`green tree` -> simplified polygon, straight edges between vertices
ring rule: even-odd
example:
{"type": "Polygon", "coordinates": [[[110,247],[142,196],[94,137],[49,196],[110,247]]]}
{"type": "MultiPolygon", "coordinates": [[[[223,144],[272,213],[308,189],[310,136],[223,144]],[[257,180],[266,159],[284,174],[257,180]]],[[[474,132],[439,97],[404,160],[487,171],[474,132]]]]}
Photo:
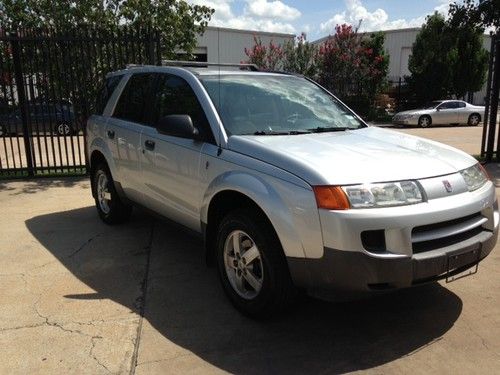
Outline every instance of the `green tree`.
{"type": "Polygon", "coordinates": [[[426,22],[417,36],[412,48],[412,53],[409,59],[409,69],[411,76],[407,79],[411,90],[420,102],[424,102],[435,99],[446,98],[452,91],[452,70],[457,57],[453,50],[453,41],[448,32],[444,17],[436,12],[431,16],[427,17],[426,22]]]}
{"type": "Polygon", "coordinates": [[[125,26],[133,26],[150,27],[160,31],[162,39],[163,57],[169,58],[174,57],[177,48],[190,53],[196,45],[196,35],[203,32],[214,10],[206,6],[192,5],[182,0],[51,0],[1,0],[0,5],[0,24],[4,30],[13,30],[23,28],[41,28],[48,27],[56,32],[63,33],[79,26],[93,26],[103,30],[113,30],[125,26]]]}
{"type": "Polygon", "coordinates": [[[450,16],[450,23],[456,26],[469,25],[473,25],[481,28],[492,27],[498,31],[500,28],[500,0],[465,0],[463,1],[450,4],[449,14],[450,16]]]}
{"type": "Polygon", "coordinates": [[[318,48],[306,40],[306,35],[303,33],[297,37],[295,41],[289,41],[284,44],[284,54],[283,69],[288,72],[297,73],[314,79],[318,73],[318,48]]]}
{"type": "Polygon", "coordinates": [[[475,28],[470,25],[465,24],[458,27],[451,27],[449,32],[456,36],[455,45],[455,52],[456,58],[452,73],[452,85],[453,89],[452,93],[458,98],[463,97],[469,92],[473,92],[480,91],[485,83],[488,66],[488,53],[483,47],[483,30],[475,28]]]}
{"type": "Polygon", "coordinates": [[[485,76],[487,67],[488,53],[482,46],[483,29],[467,24],[456,23],[452,20],[446,21],[442,15],[435,13],[427,18],[412,47],[412,53],[409,60],[409,69],[412,75],[407,78],[411,91],[416,95],[418,101],[422,102],[449,97],[451,94],[461,98],[468,92],[473,92],[481,89],[485,81],[485,76]]]}

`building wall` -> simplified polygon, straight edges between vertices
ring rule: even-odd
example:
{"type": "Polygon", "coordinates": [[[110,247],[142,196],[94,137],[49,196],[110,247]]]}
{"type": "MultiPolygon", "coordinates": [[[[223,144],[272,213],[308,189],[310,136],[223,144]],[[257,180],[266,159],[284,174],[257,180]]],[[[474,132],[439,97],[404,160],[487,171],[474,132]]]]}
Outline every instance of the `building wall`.
{"type": "Polygon", "coordinates": [[[194,54],[207,54],[207,61],[213,63],[239,63],[248,59],[244,52],[244,48],[251,48],[254,44],[254,35],[261,38],[264,45],[268,45],[272,40],[275,44],[279,44],[283,45],[285,42],[293,40],[295,36],[292,34],[285,34],[232,29],[212,27],[208,27],[203,35],[197,36],[197,47],[194,54]]]}
{"type": "MultiPolygon", "coordinates": [[[[420,29],[418,28],[409,28],[407,29],[393,30],[385,31],[385,50],[390,56],[389,70],[388,75],[390,80],[397,81],[398,79],[410,74],[408,67],[408,62],[411,52],[412,46],[416,39],[418,33],[420,29]]],[[[474,93],[472,103],[483,106],[486,94],[486,81],[482,90],[474,93]]],[[[490,51],[491,43],[491,37],[488,35],[484,35],[483,46],[486,50],[490,51]]],[[[324,37],[312,43],[319,45],[325,42],[329,37],[324,37]]]]}

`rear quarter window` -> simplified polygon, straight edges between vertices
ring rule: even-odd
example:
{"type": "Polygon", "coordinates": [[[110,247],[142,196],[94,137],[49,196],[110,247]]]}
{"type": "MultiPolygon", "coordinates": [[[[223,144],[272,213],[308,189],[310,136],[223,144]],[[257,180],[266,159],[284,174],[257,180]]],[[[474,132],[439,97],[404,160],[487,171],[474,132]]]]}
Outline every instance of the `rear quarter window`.
{"type": "Polygon", "coordinates": [[[106,79],[97,97],[96,108],[96,113],[102,115],[107,104],[114,91],[118,85],[123,76],[124,75],[117,75],[106,78],[106,79]]]}
{"type": "Polygon", "coordinates": [[[128,121],[144,124],[147,123],[146,108],[151,97],[151,93],[154,75],[150,73],[136,73],[130,77],[118,101],[114,112],[113,117],[128,121]]]}

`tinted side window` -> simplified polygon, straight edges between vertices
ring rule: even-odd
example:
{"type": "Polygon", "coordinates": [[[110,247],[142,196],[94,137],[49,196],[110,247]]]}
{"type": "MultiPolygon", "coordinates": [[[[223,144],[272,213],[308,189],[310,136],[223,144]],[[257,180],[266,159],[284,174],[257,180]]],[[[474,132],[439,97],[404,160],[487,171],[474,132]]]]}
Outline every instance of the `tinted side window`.
{"type": "Polygon", "coordinates": [[[466,103],[462,102],[458,102],[458,107],[461,108],[465,108],[466,107],[466,103]]]}
{"type": "Polygon", "coordinates": [[[458,102],[444,102],[440,107],[440,109],[454,109],[458,108],[458,102]]]}
{"type": "Polygon", "coordinates": [[[102,114],[106,106],[109,99],[118,85],[118,84],[123,76],[121,75],[116,75],[107,78],[104,83],[97,97],[96,110],[96,114],[102,114]]]}
{"type": "Polygon", "coordinates": [[[119,99],[112,117],[119,118],[125,120],[140,123],[145,122],[145,111],[151,92],[152,78],[152,74],[148,73],[139,73],[131,76],[126,85],[119,99]]]}
{"type": "Polygon", "coordinates": [[[152,119],[152,123],[155,127],[160,118],[169,115],[189,115],[193,121],[193,125],[198,129],[207,142],[215,142],[208,121],[202,108],[193,90],[185,80],[179,77],[165,74],[161,74],[155,94],[155,108],[152,119]]]}

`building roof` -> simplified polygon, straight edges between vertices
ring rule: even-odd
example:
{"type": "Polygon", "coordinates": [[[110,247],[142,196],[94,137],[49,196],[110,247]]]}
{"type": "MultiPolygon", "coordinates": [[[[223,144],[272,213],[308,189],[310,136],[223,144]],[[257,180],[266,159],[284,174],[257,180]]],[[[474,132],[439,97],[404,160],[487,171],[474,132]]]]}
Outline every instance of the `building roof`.
{"type": "Polygon", "coordinates": [[[237,29],[222,27],[211,26],[207,26],[206,30],[204,31],[210,30],[224,32],[229,32],[238,33],[249,34],[264,35],[280,37],[291,38],[295,38],[295,34],[272,32],[265,31],[251,30],[237,29]]]}
{"type": "MultiPolygon", "coordinates": [[[[361,32],[358,34],[363,35],[367,35],[372,34],[378,32],[382,32],[386,34],[391,33],[396,33],[413,32],[418,31],[422,28],[416,27],[411,28],[394,29],[386,30],[381,30],[365,32],[361,32]]],[[[324,37],[323,37],[312,42],[312,44],[320,44],[326,41],[332,37],[334,35],[328,35],[324,37]]]]}

